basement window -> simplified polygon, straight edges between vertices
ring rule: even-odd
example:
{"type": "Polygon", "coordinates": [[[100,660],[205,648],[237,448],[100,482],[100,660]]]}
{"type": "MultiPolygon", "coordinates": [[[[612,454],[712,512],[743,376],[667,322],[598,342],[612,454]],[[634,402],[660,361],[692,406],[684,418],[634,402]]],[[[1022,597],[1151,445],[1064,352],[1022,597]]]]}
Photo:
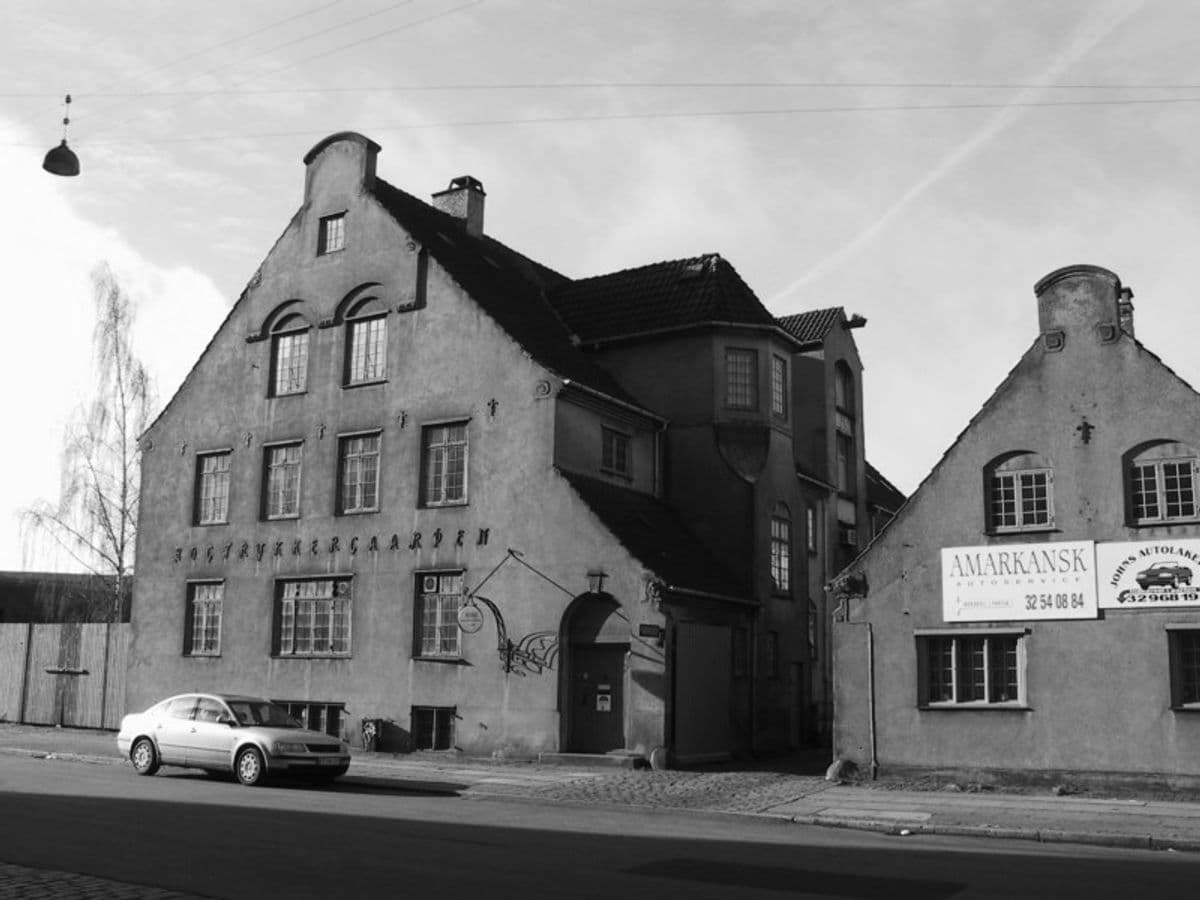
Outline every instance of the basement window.
{"type": "Polygon", "coordinates": [[[413,706],[411,712],[411,729],[414,750],[449,750],[454,748],[454,724],[456,717],[456,707],[413,706]]]}

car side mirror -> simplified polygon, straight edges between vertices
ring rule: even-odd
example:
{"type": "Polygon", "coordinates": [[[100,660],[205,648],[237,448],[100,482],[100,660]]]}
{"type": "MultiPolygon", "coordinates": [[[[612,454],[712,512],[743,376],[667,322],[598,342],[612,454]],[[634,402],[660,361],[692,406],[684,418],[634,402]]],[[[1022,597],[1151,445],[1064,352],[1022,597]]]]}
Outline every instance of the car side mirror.
{"type": "Polygon", "coordinates": [[[223,724],[232,727],[236,727],[237,723],[235,719],[228,715],[220,715],[217,720],[217,724],[223,724]]]}

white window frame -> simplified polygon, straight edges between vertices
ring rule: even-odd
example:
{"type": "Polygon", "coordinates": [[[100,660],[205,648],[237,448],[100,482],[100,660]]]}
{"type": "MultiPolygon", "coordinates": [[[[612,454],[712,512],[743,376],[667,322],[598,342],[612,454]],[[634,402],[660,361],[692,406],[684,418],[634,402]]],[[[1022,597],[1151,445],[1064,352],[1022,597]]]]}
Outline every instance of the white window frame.
{"type": "Polygon", "coordinates": [[[346,320],[346,351],[347,357],[346,382],[348,386],[376,383],[387,380],[387,315],[365,315],[361,317],[346,320]]]}
{"type": "Polygon", "coordinates": [[[281,331],[271,335],[271,396],[278,397],[305,393],[307,384],[308,357],[310,329],[306,327],[281,331]]]}
{"type": "Polygon", "coordinates": [[[222,524],[228,524],[232,450],[224,449],[197,454],[196,525],[222,524]],[[210,461],[215,465],[223,460],[224,468],[208,468],[210,461]]]}
{"type": "Polygon", "coordinates": [[[457,615],[463,599],[465,573],[461,570],[417,572],[417,602],[415,606],[416,647],[415,654],[418,658],[441,658],[460,659],[462,655],[461,630],[458,625],[457,615]]]}
{"type": "Polygon", "coordinates": [[[756,411],[759,407],[758,362],[758,351],[751,348],[725,347],[725,408],[747,411],[756,411]]]}
{"type": "Polygon", "coordinates": [[[223,609],[224,581],[209,582],[189,582],[187,615],[191,617],[191,638],[187,656],[221,656],[221,628],[223,609]]]}
{"type": "Polygon", "coordinates": [[[465,419],[434,423],[423,426],[421,438],[422,456],[422,505],[426,507],[459,506],[468,504],[469,442],[469,421],[465,419]],[[461,487],[458,496],[452,496],[453,475],[461,469],[461,487]],[[462,428],[462,439],[451,439],[451,429],[462,428]],[[461,454],[454,454],[461,447],[461,454]]]}
{"type": "Polygon", "coordinates": [[[263,508],[264,518],[268,520],[299,518],[300,509],[303,463],[303,442],[296,441],[265,445],[264,450],[264,493],[263,508]],[[288,471],[294,468],[295,473],[290,508],[287,502],[289,497],[285,495],[288,471]],[[286,459],[286,452],[293,448],[298,452],[294,461],[286,459]],[[275,454],[283,451],[285,458],[281,461],[275,462],[275,454]],[[281,503],[276,509],[276,499],[281,503]],[[278,480],[283,478],[282,485],[278,480]]]}
{"type": "Polygon", "coordinates": [[[945,630],[915,630],[919,677],[918,692],[918,707],[930,709],[998,709],[1027,707],[1027,641],[1029,634],[1028,629],[945,630]],[[995,641],[1015,641],[1015,657],[1014,661],[1017,697],[993,701],[993,677],[992,654],[995,641]],[[983,640],[983,699],[960,699],[964,686],[962,676],[964,642],[983,640]],[[949,642],[950,658],[948,666],[939,666],[939,671],[949,675],[950,698],[936,700],[931,697],[935,674],[931,654],[935,643],[949,642]]]}
{"type": "Polygon", "coordinates": [[[338,448],[338,514],[349,515],[376,512],[380,510],[381,438],[381,431],[339,435],[338,448]],[[365,472],[373,467],[373,487],[371,496],[367,497],[365,472]],[[367,441],[374,440],[374,449],[367,449],[367,441]],[[360,445],[355,453],[353,449],[356,444],[360,445]],[[351,480],[352,469],[355,477],[351,480]]]}
{"type": "Polygon", "coordinates": [[[352,655],[352,598],[351,579],[345,575],[324,578],[281,579],[277,581],[279,628],[279,636],[276,656],[292,658],[327,657],[348,657],[352,655]],[[319,643],[324,636],[324,644],[319,643]]]}
{"type": "Polygon", "coordinates": [[[791,593],[791,551],[792,547],[791,536],[791,520],[777,512],[770,518],[770,572],[775,593],[791,593]]]}
{"type": "Polygon", "coordinates": [[[788,419],[788,364],[786,359],[776,354],[772,354],[771,386],[772,390],[772,414],[779,419],[788,419]]]}
{"type": "Polygon", "coordinates": [[[1197,458],[1193,457],[1135,458],[1130,464],[1130,515],[1133,522],[1138,525],[1158,524],[1195,521],[1200,515],[1200,499],[1197,495],[1197,488],[1200,483],[1197,458]],[[1178,515],[1168,515],[1168,492],[1164,470],[1166,466],[1183,466],[1188,484],[1186,488],[1179,488],[1180,492],[1186,490],[1192,496],[1190,513],[1182,512],[1178,515]],[[1153,469],[1154,483],[1153,499],[1158,515],[1138,516],[1138,496],[1148,493],[1139,487],[1139,482],[1142,478],[1140,470],[1153,469]]]}
{"type": "Polygon", "coordinates": [[[1053,528],[1055,522],[1054,509],[1053,470],[1047,466],[1006,470],[993,470],[988,481],[988,517],[989,529],[995,533],[1011,533],[1043,530],[1053,528]],[[1046,521],[1035,521],[1036,510],[1026,504],[1023,494],[1026,479],[1033,479],[1039,476],[1045,476],[1046,521]],[[1001,524],[996,508],[998,487],[1002,481],[1011,481],[1014,525],[1001,524]]]}
{"type": "Polygon", "coordinates": [[[318,224],[318,256],[339,252],[345,249],[345,236],[346,213],[342,212],[321,217],[318,224]]]}

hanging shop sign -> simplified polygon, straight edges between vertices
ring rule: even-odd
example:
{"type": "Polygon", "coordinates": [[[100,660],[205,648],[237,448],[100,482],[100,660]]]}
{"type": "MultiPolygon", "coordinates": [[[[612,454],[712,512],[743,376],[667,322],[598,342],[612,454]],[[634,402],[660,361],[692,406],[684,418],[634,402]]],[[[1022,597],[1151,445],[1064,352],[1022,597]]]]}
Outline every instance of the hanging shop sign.
{"type": "Polygon", "coordinates": [[[457,613],[457,622],[459,627],[464,633],[471,634],[476,633],[482,629],[484,622],[482,611],[476,605],[468,604],[460,607],[457,613]]]}
{"type": "Polygon", "coordinates": [[[1159,540],[1155,541],[1100,543],[1096,548],[1100,607],[1108,609],[1150,609],[1168,607],[1200,606],[1200,540],[1159,540]]]}
{"type": "Polygon", "coordinates": [[[1095,544],[1091,540],[1031,544],[1002,544],[968,547],[943,548],[941,552],[943,617],[946,622],[975,622],[1071,619],[1093,619],[1098,617],[1095,544]]]}

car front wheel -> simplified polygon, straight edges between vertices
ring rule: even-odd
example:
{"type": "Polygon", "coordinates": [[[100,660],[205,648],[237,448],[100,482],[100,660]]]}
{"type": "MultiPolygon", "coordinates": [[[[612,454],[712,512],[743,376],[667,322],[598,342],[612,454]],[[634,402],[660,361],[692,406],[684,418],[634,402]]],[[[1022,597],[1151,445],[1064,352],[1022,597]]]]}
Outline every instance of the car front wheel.
{"type": "Polygon", "coordinates": [[[260,784],[265,776],[265,769],[261,753],[255,747],[247,747],[238,752],[235,762],[235,773],[239,782],[244,785],[253,786],[260,784]]]}
{"type": "Polygon", "coordinates": [[[159,768],[158,756],[152,741],[143,737],[135,741],[130,753],[130,758],[137,774],[146,776],[153,775],[159,768]]]}

